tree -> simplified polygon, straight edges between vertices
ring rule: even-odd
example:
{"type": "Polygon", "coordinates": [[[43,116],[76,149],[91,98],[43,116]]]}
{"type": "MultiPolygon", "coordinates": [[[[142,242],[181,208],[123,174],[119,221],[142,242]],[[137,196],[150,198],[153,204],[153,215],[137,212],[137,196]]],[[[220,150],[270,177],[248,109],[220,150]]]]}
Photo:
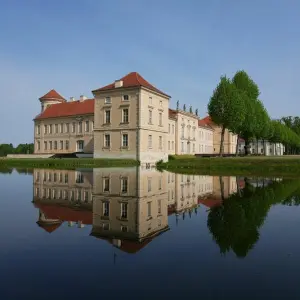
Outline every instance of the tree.
{"type": "Polygon", "coordinates": [[[253,139],[258,132],[258,126],[259,119],[257,114],[261,112],[262,109],[261,102],[257,101],[260,93],[259,89],[257,85],[244,70],[239,70],[241,71],[237,71],[233,78],[233,82],[240,94],[246,110],[244,121],[238,129],[236,133],[243,137],[245,141],[245,152],[246,156],[249,152],[250,146],[250,140],[253,139]]]}
{"type": "Polygon", "coordinates": [[[245,115],[244,103],[241,98],[240,94],[234,84],[226,76],[222,76],[218,85],[214,91],[212,96],[208,104],[208,112],[213,122],[221,127],[221,135],[220,152],[220,156],[222,156],[224,151],[224,138],[225,130],[227,129],[234,132],[238,128],[239,128],[244,121],[245,115]]]}

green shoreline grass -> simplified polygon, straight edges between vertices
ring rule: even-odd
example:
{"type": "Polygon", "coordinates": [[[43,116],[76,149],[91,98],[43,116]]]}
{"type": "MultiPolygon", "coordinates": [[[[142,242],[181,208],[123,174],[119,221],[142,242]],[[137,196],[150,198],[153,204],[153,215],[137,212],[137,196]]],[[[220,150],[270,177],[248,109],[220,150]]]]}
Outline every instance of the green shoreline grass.
{"type": "Polygon", "coordinates": [[[136,160],[120,159],[101,159],[81,158],[77,158],[47,159],[10,159],[4,158],[6,159],[0,159],[0,168],[14,167],[29,168],[42,168],[65,169],[88,168],[94,168],[117,167],[131,167],[140,165],[136,160]]]}
{"type": "Polygon", "coordinates": [[[167,163],[160,163],[157,165],[159,169],[165,170],[176,173],[200,175],[226,175],[230,176],[239,175],[243,176],[248,175],[266,176],[270,175],[275,176],[279,176],[300,177],[300,156],[292,156],[270,157],[259,156],[220,158],[222,157],[206,158],[197,158],[193,156],[172,156],[167,163]]]}
{"type": "MultiPolygon", "coordinates": [[[[171,156],[168,163],[157,163],[158,170],[164,170],[176,173],[200,175],[223,175],[231,176],[240,175],[244,176],[248,175],[267,176],[279,176],[300,177],[300,156],[266,157],[241,157],[221,158],[217,157],[211,158],[197,158],[193,156],[171,156]]],[[[75,159],[71,158],[53,159],[0,159],[0,168],[3,169],[12,167],[19,168],[41,168],[64,169],[90,168],[127,167],[139,166],[139,162],[134,160],[116,159],[102,159],[80,158],[75,159]]]]}

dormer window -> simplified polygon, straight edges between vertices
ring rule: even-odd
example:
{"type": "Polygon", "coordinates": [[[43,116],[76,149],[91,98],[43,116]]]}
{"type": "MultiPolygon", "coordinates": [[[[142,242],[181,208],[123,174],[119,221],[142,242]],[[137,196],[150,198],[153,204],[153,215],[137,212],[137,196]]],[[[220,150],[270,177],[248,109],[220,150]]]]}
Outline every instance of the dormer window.
{"type": "Polygon", "coordinates": [[[111,97],[106,97],[105,100],[105,104],[111,104],[111,97]]]}
{"type": "Polygon", "coordinates": [[[129,95],[123,95],[123,101],[129,101],[129,95]]]}

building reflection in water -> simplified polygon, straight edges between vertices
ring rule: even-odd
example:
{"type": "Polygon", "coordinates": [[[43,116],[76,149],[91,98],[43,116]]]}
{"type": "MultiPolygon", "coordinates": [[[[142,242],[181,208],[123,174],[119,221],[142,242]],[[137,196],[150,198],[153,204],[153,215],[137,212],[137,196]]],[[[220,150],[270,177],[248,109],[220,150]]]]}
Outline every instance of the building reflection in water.
{"type": "Polygon", "coordinates": [[[175,214],[176,220],[188,218],[197,213],[197,209],[200,204],[210,208],[220,205],[229,195],[236,192],[238,186],[236,177],[218,177],[176,174],[167,172],[160,172],[154,169],[148,169],[140,167],[132,168],[106,168],[86,170],[55,170],[35,169],[33,174],[34,186],[34,194],[33,203],[39,210],[39,217],[37,224],[49,233],[53,232],[65,222],[70,226],[76,225],[80,228],[86,225],[92,225],[91,235],[109,242],[113,245],[128,253],[135,253],[144,247],[156,237],[169,229],[168,216],[175,214]]]}

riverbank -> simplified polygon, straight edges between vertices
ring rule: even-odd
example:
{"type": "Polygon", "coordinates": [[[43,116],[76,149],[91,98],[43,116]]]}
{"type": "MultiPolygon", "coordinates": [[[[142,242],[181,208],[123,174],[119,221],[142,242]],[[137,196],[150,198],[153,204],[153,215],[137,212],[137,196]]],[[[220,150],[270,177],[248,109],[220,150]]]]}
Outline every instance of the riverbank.
{"type": "Polygon", "coordinates": [[[114,159],[103,159],[81,158],[77,158],[47,159],[20,159],[0,158],[0,168],[14,167],[29,168],[40,168],[65,169],[88,168],[121,167],[129,167],[138,166],[138,162],[136,160],[114,159]]]}
{"type": "Polygon", "coordinates": [[[157,166],[159,169],[182,174],[207,175],[243,175],[241,176],[249,175],[272,176],[276,175],[281,176],[300,176],[300,156],[287,156],[275,157],[277,156],[269,157],[261,156],[239,157],[227,157],[219,158],[221,157],[207,158],[197,158],[193,156],[171,156],[168,163],[158,163],[157,166]]]}

